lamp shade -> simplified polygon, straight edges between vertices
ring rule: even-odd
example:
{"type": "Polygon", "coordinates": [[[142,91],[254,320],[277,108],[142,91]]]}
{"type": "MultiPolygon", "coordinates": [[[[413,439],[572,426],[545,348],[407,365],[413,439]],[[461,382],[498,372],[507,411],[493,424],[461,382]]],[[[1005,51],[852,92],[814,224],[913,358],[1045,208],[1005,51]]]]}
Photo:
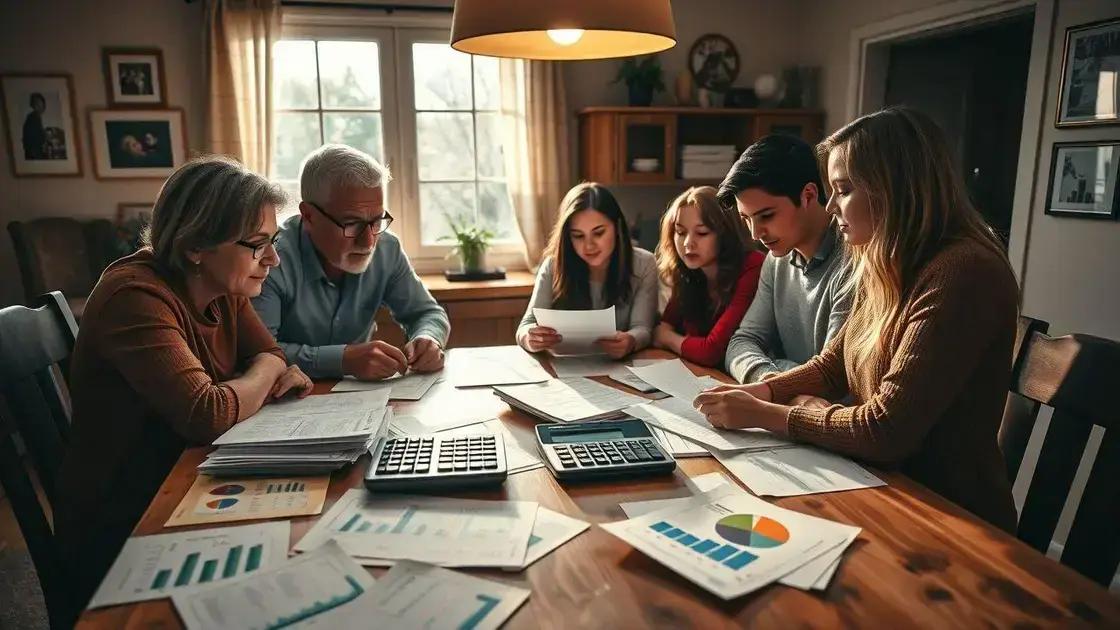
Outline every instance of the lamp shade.
{"type": "Polygon", "coordinates": [[[487,56],[545,60],[574,60],[622,57],[658,52],[676,45],[675,27],[669,0],[455,0],[450,46],[462,52],[487,56]]]}

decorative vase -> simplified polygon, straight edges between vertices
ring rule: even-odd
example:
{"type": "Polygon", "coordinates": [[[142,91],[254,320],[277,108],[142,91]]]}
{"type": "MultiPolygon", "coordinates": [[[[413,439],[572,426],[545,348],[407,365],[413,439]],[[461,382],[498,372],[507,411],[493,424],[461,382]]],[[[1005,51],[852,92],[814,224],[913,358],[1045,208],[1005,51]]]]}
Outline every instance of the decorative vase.
{"type": "Polygon", "coordinates": [[[459,248],[460,270],[463,272],[479,272],[485,269],[486,248],[481,247],[475,248],[459,248]]]}
{"type": "Polygon", "coordinates": [[[686,70],[682,70],[678,75],[675,82],[674,89],[677,104],[683,106],[688,106],[693,104],[693,80],[690,72],[686,70]]]}
{"type": "Polygon", "coordinates": [[[630,106],[648,106],[652,103],[653,97],[653,85],[634,83],[628,83],[628,98],[630,106]]]}

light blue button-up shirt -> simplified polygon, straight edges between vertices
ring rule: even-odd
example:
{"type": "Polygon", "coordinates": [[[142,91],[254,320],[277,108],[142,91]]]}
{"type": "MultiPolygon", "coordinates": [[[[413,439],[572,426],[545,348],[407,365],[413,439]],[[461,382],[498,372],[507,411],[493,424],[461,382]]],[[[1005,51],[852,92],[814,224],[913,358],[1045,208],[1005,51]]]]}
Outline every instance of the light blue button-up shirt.
{"type": "Polygon", "coordinates": [[[340,378],[343,374],[342,361],[345,345],[367,341],[375,331],[374,317],[382,304],[387,306],[410,340],[423,335],[445,345],[451,328],[446,312],[435,300],[415,272],[397,237],[390,232],[381,233],[368,269],[360,274],[345,274],[339,283],[328,279],[308,234],[302,227],[302,218],[297,215],[283,222],[276,245],[281,264],[271,270],[260,295],[252,300],[254,307],[287,356],[289,363],[296,364],[312,378],[340,378]]]}

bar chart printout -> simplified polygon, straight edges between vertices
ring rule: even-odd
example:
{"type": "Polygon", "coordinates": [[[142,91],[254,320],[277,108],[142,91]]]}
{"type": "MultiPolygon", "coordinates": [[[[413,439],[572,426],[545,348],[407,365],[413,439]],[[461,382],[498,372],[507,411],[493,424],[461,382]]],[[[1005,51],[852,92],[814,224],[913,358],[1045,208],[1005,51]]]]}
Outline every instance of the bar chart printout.
{"type": "Polygon", "coordinates": [[[213,583],[245,575],[259,570],[271,562],[285,559],[290,531],[290,522],[281,521],[248,526],[230,527],[130,538],[91,601],[90,608],[166,597],[174,592],[183,592],[207,587],[213,583]]]}
{"type": "MultiPolygon", "coordinates": [[[[232,583],[174,596],[173,601],[187,628],[211,629],[244,628],[279,629],[303,623],[322,623],[324,627],[345,627],[339,615],[373,587],[374,579],[350,558],[333,542],[328,542],[314,551],[301,555],[232,583]]],[[[384,623],[392,620],[375,610],[362,610],[360,617],[368,627],[392,627],[384,623]]]]}

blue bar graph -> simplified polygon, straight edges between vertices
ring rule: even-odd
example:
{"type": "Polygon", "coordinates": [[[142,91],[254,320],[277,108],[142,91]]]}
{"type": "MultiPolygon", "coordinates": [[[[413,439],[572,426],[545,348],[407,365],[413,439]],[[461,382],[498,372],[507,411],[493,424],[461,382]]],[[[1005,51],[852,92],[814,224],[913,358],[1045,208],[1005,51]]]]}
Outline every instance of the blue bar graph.
{"type": "Polygon", "coordinates": [[[704,540],[692,546],[693,549],[699,553],[705,553],[705,554],[715,548],[720,546],[720,543],[710,540],[704,540]]]}
{"type": "Polygon", "coordinates": [[[662,533],[672,529],[672,525],[666,522],[662,521],[649,526],[650,528],[657,532],[662,533]]]}
{"type": "Polygon", "coordinates": [[[152,585],[152,590],[158,590],[164,588],[170,580],[171,572],[169,569],[159,570],[152,585]]]}
{"type": "Polygon", "coordinates": [[[262,557],[263,545],[258,544],[251,547],[248,554],[245,570],[246,572],[250,572],[256,570],[260,567],[262,557]]]}
{"type": "Polygon", "coordinates": [[[403,532],[405,528],[413,516],[416,510],[415,506],[409,506],[405,511],[405,512],[397,523],[392,529],[392,533],[398,534],[403,532]]]}
{"type": "Polygon", "coordinates": [[[676,542],[687,546],[691,546],[700,539],[695,536],[690,534],[686,534],[676,539],[676,542]]]}
{"type": "Polygon", "coordinates": [[[372,526],[371,522],[365,521],[367,522],[364,522],[358,527],[357,531],[360,532],[365,532],[369,530],[372,526]]]}
{"type": "Polygon", "coordinates": [[[666,532],[661,532],[666,536],[672,539],[674,539],[684,534],[684,531],[674,527],[666,532]]]}
{"type": "Polygon", "coordinates": [[[731,545],[723,545],[722,547],[708,554],[708,557],[717,561],[721,561],[729,557],[739,551],[738,548],[731,545]]]}
{"type": "Polygon", "coordinates": [[[351,530],[361,519],[361,514],[355,514],[342,526],[341,531],[346,532],[351,530]]]}
{"type": "Polygon", "coordinates": [[[204,563],[202,573],[199,582],[202,583],[210,582],[213,578],[216,572],[218,560],[214,559],[210,559],[204,563]]]}
{"type": "Polygon", "coordinates": [[[175,580],[175,586],[183,586],[189,584],[200,556],[199,552],[195,552],[187,555],[175,580]]]}
{"type": "Polygon", "coordinates": [[[500,599],[486,595],[479,594],[475,597],[482,604],[478,610],[468,618],[459,626],[460,630],[470,630],[478,626],[486,617],[501,601],[500,599]]]}
{"type": "Polygon", "coordinates": [[[730,568],[737,570],[747,565],[759,557],[747,551],[740,551],[738,554],[723,562],[724,565],[730,568]]]}
{"type": "Polygon", "coordinates": [[[722,544],[714,540],[700,538],[674,526],[670,522],[660,521],[649,526],[652,530],[689,548],[699,554],[704,555],[714,561],[719,562],[730,569],[738,570],[746,566],[759,557],[755,555],[730,544],[722,544]]]}
{"type": "Polygon", "coordinates": [[[223,571],[223,578],[230,578],[237,574],[237,573],[242,547],[240,544],[229,549],[226,562],[223,571]]]}

